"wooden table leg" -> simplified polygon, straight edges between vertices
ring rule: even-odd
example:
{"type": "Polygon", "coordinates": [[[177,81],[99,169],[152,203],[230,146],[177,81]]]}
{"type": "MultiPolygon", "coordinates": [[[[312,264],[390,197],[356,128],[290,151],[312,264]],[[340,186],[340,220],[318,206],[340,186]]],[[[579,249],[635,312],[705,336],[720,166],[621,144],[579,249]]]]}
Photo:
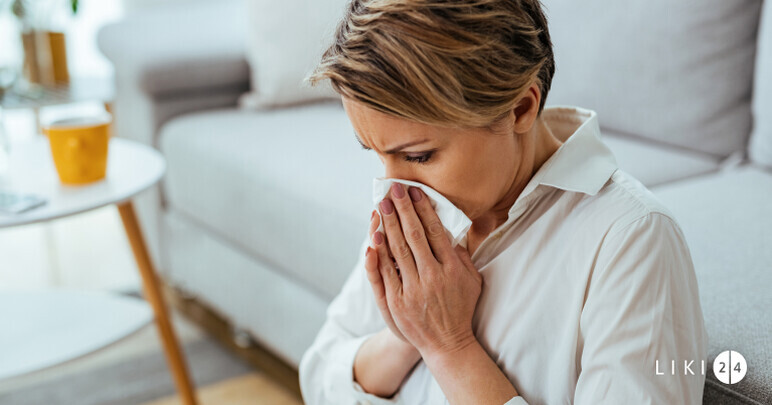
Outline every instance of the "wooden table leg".
{"type": "Polygon", "coordinates": [[[130,200],[123,203],[117,204],[118,209],[135,257],[142,278],[144,295],[151,305],[155,314],[155,321],[161,336],[165,354],[180,397],[184,405],[193,405],[197,403],[193,387],[190,381],[186,365],[171,323],[158,281],[157,275],[154,269],[138,224],[132,202],[130,200]]]}

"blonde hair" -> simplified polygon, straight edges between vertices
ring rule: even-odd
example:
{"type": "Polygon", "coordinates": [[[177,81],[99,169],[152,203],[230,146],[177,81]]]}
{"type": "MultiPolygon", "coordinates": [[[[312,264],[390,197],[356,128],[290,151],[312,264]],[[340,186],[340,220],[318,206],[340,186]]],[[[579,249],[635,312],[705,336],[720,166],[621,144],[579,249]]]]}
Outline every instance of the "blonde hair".
{"type": "Polygon", "coordinates": [[[333,43],[324,53],[320,63],[306,80],[313,85],[327,77],[336,92],[384,113],[428,124],[465,127],[487,127],[506,116],[535,79],[541,91],[539,116],[543,108],[555,70],[553,53],[546,18],[542,12],[540,0],[352,0],[336,30],[333,43]]]}

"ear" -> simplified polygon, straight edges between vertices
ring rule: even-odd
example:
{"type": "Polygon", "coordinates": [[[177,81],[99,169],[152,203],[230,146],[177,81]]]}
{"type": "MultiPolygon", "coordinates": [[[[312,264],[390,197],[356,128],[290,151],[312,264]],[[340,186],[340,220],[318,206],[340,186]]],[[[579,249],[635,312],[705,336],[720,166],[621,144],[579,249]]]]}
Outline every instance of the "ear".
{"type": "Polygon", "coordinates": [[[530,131],[537,117],[541,98],[540,90],[538,85],[538,81],[534,81],[528,89],[523,94],[514,108],[514,131],[517,133],[526,133],[530,131]]]}

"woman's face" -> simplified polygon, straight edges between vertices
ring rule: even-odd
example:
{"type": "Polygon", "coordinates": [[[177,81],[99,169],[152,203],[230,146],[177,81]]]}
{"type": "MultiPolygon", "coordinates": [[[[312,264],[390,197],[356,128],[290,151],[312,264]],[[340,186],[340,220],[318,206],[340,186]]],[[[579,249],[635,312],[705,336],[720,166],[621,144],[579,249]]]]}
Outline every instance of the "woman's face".
{"type": "Polygon", "coordinates": [[[496,205],[505,200],[515,181],[522,163],[520,158],[529,147],[527,137],[518,136],[510,130],[493,132],[487,129],[459,129],[429,125],[391,116],[370,108],[359,102],[343,97],[343,105],[358,139],[365,149],[373,150],[385,166],[385,177],[416,181],[425,184],[439,192],[465,213],[472,220],[492,211],[507,212],[513,201],[501,207],[496,205]]]}

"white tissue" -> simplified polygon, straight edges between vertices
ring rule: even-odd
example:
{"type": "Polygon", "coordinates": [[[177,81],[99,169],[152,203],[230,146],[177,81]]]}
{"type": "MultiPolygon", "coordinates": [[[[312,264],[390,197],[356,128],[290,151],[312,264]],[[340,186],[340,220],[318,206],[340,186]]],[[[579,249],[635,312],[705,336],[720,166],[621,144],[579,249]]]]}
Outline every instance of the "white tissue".
{"type": "MultiPolygon", "coordinates": [[[[446,231],[452,246],[460,245],[466,249],[466,236],[467,232],[472,225],[472,221],[459,209],[440,193],[433,189],[421,183],[407,180],[388,178],[375,178],[373,181],[373,202],[376,210],[380,216],[379,203],[388,195],[391,185],[395,182],[405,185],[405,190],[407,193],[407,186],[412,186],[420,188],[429,199],[446,231]]],[[[383,221],[380,219],[378,230],[384,234],[383,221]]],[[[375,248],[371,238],[370,243],[370,247],[375,248]]]]}

